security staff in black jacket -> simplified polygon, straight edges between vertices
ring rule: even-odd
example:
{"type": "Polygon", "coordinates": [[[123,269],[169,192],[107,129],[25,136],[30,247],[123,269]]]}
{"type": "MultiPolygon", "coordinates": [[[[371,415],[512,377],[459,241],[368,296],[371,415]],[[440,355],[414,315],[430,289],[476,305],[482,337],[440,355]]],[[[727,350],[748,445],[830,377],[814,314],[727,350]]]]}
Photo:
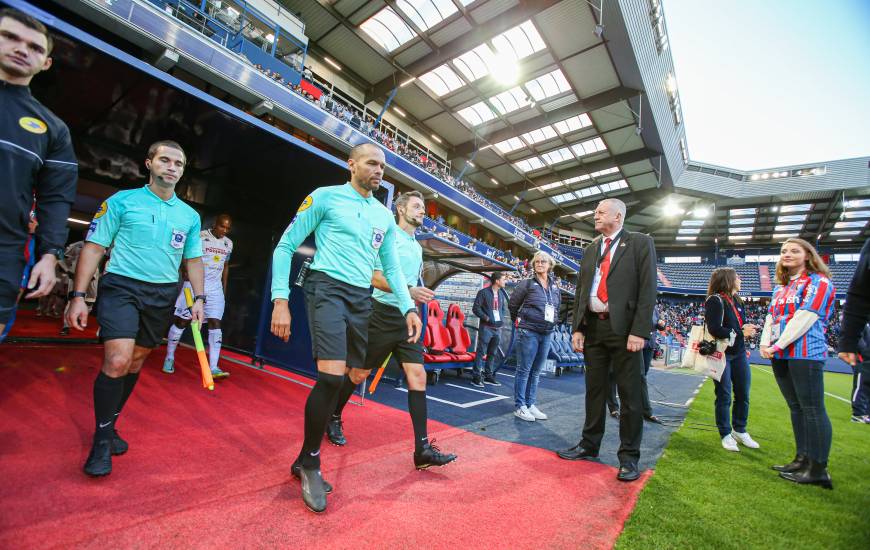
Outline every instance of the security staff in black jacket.
{"type": "Polygon", "coordinates": [[[66,124],[30,95],[29,84],[33,77],[51,66],[52,40],[45,26],[31,16],[17,10],[3,8],[0,12],[0,129],[0,334],[4,328],[16,306],[20,281],[25,262],[24,249],[32,205],[36,201],[36,216],[39,222],[36,232],[36,254],[39,259],[33,268],[27,286],[31,291],[25,297],[30,298],[46,296],[54,288],[56,262],[62,258],[67,235],[67,218],[74,198],[77,179],[77,164],[66,124]]]}
{"type": "Polygon", "coordinates": [[[491,285],[478,291],[472,310],[473,314],[480,319],[474,364],[472,385],[479,387],[484,387],[483,381],[495,386],[502,385],[495,379],[494,366],[495,357],[500,341],[500,330],[505,320],[509,316],[508,305],[509,297],[504,288],[506,281],[505,272],[494,272],[491,276],[491,285]],[[485,367],[481,367],[484,355],[486,355],[485,367]],[[481,380],[481,371],[483,371],[483,380],[481,380]]]}
{"type": "Polygon", "coordinates": [[[870,240],[866,240],[862,249],[857,266],[848,290],[847,297],[844,308],[841,329],[839,349],[839,357],[854,367],[858,364],[858,341],[865,326],[870,320],[870,240]]]}

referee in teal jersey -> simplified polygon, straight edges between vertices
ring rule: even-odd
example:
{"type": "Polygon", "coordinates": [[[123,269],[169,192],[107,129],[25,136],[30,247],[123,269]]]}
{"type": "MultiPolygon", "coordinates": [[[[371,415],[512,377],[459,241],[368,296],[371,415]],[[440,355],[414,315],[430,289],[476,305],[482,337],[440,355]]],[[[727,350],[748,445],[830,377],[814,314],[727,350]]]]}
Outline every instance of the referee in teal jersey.
{"type": "Polygon", "coordinates": [[[389,210],[371,194],[379,189],[385,168],[385,158],[382,150],[369,142],[352,148],[348,162],[351,178],[347,184],[319,188],[306,198],[275,249],[273,257],[271,296],[273,303],[271,332],[286,342],[290,337],[291,317],[288,306],[290,269],[293,253],[309,234],[314,232],[317,247],[311,267],[303,286],[313,354],[317,364],[318,379],[305,404],[304,440],[300,454],[290,470],[302,479],[302,498],[309,509],[319,513],[327,508],[326,494],[332,488],[323,481],[320,470],[320,447],[328,421],[335,407],[349,368],[363,368],[368,335],[368,321],[371,311],[371,282],[377,260],[381,262],[385,278],[395,293],[401,314],[405,317],[409,343],[419,339],[421,323],[400,266],[395,245],[398,229],[389,210]]]}
{"type": "Polygon", "coordinates": [[[67,319],[72,327],[82,331],[87,324],[86,288],[108,247],[113,246],[111,258],[99,283],[98,320],[105,349],[102,368],[94,383],[94,404],[96,427],[92,448],[84,467],[85,473],[92,476],[107,476],[112,470],[111,456],[124,454],[129,447],[115,429],[118,415],[132,392],[144,361],[161,340],[167,327],[179,288],[178,271],[183,258],[196,299],[191,311],[193,320],[201,322],[203,314],[203,265],[201,261],[200,220],[198,213],[176,196],[174,190],[185,169],[186,157],[181,147],[173,141],[158,141],[149,147],[145,165],[149,172],[149,182],[145,187],[117,192],[103,203],[91,223],[77,266],[67,319]]]}

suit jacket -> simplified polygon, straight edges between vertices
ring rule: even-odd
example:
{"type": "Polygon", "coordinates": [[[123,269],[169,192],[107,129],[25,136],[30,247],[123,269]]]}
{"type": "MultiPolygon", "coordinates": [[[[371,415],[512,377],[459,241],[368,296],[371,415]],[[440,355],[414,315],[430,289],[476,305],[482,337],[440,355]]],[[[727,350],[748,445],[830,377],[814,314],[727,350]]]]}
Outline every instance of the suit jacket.
{"type": "MultiPolygon", "coordinates": [[[[612,260],[607,280],[609,313],[612,330],[616,333],[627,336],[633,335],[646,339],[650,339],[657,284],[656,253],[652,237],[623,229],[612,260]]],[[[589,295],[592,288],[603,236],[599,235],[586,247],[580,264],[573,316],[572,332],[585,332],[585,319],[589,304],[589,295]]]]}

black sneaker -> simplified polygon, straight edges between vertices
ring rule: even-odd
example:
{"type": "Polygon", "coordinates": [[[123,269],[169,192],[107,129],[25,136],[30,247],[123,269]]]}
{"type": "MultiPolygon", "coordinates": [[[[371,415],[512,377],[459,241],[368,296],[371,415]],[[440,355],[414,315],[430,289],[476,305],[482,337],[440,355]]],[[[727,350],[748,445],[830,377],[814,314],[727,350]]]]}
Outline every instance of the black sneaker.
{"type": "Polygon", "coordinates": [[[471,381],[471,385],[476,387],[483,388],[484,388],[484,385],[480,377],[475,376],[471,381]]]}
{"type": "Polygon", "coordinates": [[[321,513],[327,508],[327,501],[325,489],[321,475],[320,469],[311,470],[304,468],[300,468],[300,478],[302,489],[302,497],[305,504],[312,512],[321,513]]]}
{"type": "Polygon", "coordinates": [[[455,454],[445,454],[441,453],[439,448],[434,445],[435,439],[423,447],[422,451],[414,453],[414,461],[416,469],[420,470],[428,468],[432,466],[442,466],[454,461],[458,458],[455,454]]]}
{"type": "Polygon", "coordinates": [[[484,382],[493,386],[501,386],[502,384],[496,379],[494,375],[490,375],[492,376],[485,376],[484,378],[484,382]]]}
{"type": "Polygon", "coordinates": [[[92,448],[84,466],[84,472],[89,475],[94,477],[103,476],[110,474],[112,469],[111,450],[111,440],[98,440],[93,443],[92,448]]]}
{"type": "Polygon", "coordinates": [[[113,437],[111,441],[111,455],[117,456],[125,454],[128,450],[129,446],[127,442],[121,438],[117,431],[118,430],[113,430],[113,437]]]}
{"type": "Polygon", "coordinates": [[[333,445],[340,446],[344,446],[347,442],[343,432],[343,423],[341,419],[332,417],[327,425],[326,434],[329,440],[333,445]]]}
{"type": "Polygon", "coordinates": [[[63,327],[60,332],[60,335],[64,336],[69,335],[70,331],[69,327],[63,327]]]}
{"type": "MultiPolygon", "coordinates": [[[[291,474],[295,479],[300,479],[301,475],[301,464],[295,461],[291,467],[291,474]]],[[[324,490],[326,494],[330,494],[333,492],[333,488],[331,484],[321,478],[323,484],[324,490]]]]}

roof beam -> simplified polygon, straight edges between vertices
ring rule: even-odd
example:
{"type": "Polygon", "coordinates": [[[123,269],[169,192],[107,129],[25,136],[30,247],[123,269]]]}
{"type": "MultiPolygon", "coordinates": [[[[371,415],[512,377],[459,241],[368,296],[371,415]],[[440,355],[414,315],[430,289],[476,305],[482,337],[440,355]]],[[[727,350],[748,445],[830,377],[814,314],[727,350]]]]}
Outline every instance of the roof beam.
{"type": "MultiPolygon", "coordinates": [[[[514,124],[510,127],[496,129],[492,124],[482,126],[475,130],[475,134],[493,144],[569,118],[578,115],[600,109],[638,95],[640,91],[619,85],[618,87],[602,92],[568,105],[514,124]]],[[[456,146],[451,157],[462,156],[470,154],[480,146],[480,141],[472,139],[456,146]]]]}
{"type": "Polygon", "coordinates": [[[397,72],[374,84],[367,92],[365,98],[366,103],[381,98],[400,82],[405,80],[410,76],[416,77],[433,69],[507,30],[520,24],[535,15],[562,1],[560,0],[522,0],[519,4],[490,19],[456,39],[441,46],[433,52],[409,64],[402,69],[404,75],[397,72]]]}
{"type": "Polygon", "coordinates": [[[585,163],[578,167],[573,167],[551,174],[494,189],[499,195],[512,194],[520,192],[526,189],[544,185],[558,181],[599,171],[652,158],[660,155],[662,153],[646,148],[634,150],[585,163]]]}

